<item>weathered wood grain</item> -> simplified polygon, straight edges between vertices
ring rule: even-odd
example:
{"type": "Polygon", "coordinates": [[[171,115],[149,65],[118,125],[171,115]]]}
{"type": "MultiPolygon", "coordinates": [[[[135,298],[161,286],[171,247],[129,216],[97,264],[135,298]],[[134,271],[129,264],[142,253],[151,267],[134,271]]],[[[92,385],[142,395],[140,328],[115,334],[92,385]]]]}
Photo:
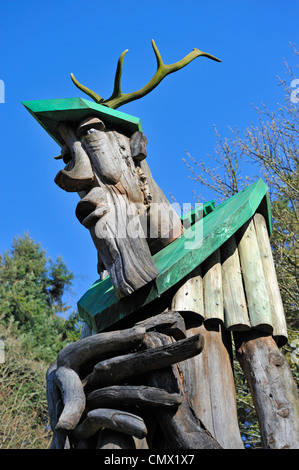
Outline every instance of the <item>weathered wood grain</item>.
{"type": "Polygon", "coordinates": [[[132,158],[137,159],[135,160],[140,161],[146,158],[147,154],[146,148],[147,146],[147,140],[146,135],[139,131],[136,131],[130,138],[130,145],[132,158]]]}
{"type": "Polygon", "coordinates": [[[171,308],[176,311],[183,313],[197,313],[202,320],[205,315],[204,309],[203,294],[203,284],[201,266],[198,266],[192,273],[185,278],[176,292],[172,299],[171,308]]]}
{"type": "Polygon", "coordinates": [[[222,272],[223,299],[224,305],[225,327],[229,330],[249,330],[251,326],[247,306],[247,302],[244,291],[242,276],[239,257],[235,236],[232,236],[221,248],[222,272]]]}
{"type": "Polygon", "coordinates": [[[142,225],[144,228],[144,232],[147,236],[147,240],[152,254],[156,253],[182,234],[183,230],[181,219],[160,188],[155,181],[146,160],[140,161],[140,167],[144,175],[145,175],[151,196],[151,203],[147,214],[144,214],[142,225]]]}
{"type": "Polygon", "coordinates": [[[184,378],[184,386],[191,405],[197,415],[205,426],[221,446],[225,449],[242,449],[243,445],[238,424],[235,384],[232,366],[231,341],[230,333],[226,331],[221,322],[208,322],[187,330],[187,335],[191,336],[197,333],[202,334],[205,339],[205,346],[201,354],[185,361],[179,364],[179,368],[184,378]]]}
{"type": "Polygon", "coordinates": [[[250,219],[239,231],[240,240],[238,245],[238,249],[242,271],[242,277],[243,277],[250,321],[252,327],[256,327],[268,333],[272,334],[273,328],[271,325],[271,308],[260,254],[254,225],[253,219],[250,219]]]}
{"type": "Polygon", "coordinates": [[[219,320],[224,322],[223,292],[222,287],[221,260],[220,251],[218,248],[203,264],[202,267],[203,284],[204,300],[204,315],[205,321],[212,320],[219,320]]]}
{"type": "Polygon", "coordinates": [[[102,388],[94,391],[87,395],[87,406],[91,409],[103,407],[128,406],[164,406],[169,407],[178,406],[182,400],[179,394],[173,393],[169,393],[162,389],[156,387],[125,385],[121,386],[114,386],[102,388]]]}
{"type": "Polygon", "coordinates": [[[263,447],[269,449],[299,449],[299,399],[296,385],[293,379],[291,371],[287,362],[283,355],[279,350],[274,340],[270,335],[266,336],[261,332],[257,331],[252,331],[249,333],[236,333],[235,338],[237,350],[237,356],[248,382],[254,402],[259,422],[262,439],[263,447]]]}
{"type": "Polygon", "coordinates": [[[262,214],[256,213],[253,220],[257,238],[263,269],[267,291],[268,292],[271,310],[271,319],[273,327],[273,336],[280,347],[285,344],[288,336],[284,310],[277,280],[276,271],[273,259],[272,251],[269,238],[268,231],[265,219],[262,214]]]}
{"type": "Polygon", "coordinates": [[[123,297],[137,290],[157,277],[158,271],[152,259],[140,218],[145,211],[144,194],[139,184],[139,175],[131,155],[129,138],[115,131],[91,129],[81,139],[84,147],[87,151],[92,163],[92,168],[95,175],[95,186],[103,192],[103,196],[99,195],[99,200],[90,201],[91,197],[89,193],[85,195],[82,201],[78,203],[77,214],[81,222],[89,229],[100,258],[102,264],[109,273],[112,284],[118,297],[123,297]]]}
{"type": "MultiPolygon", "coordinates": [[[[149,382],[151,386],[162,387],[170,393],[180,393],[182,397],[182,403],[178,408],[173,410],[162,408],[159,412],[158,420],[164,437],[164,442],[167,449],[220,449],[221,447],[202,423],[188,403],[188,393],[184,387],[184,378],[179,372],[177,366],[174,365],[169,367],[151,372],[149,382]]],[[[155,347],[159,348],[163,345],[169,345],[171,340],[168,336],[157,333],[146,338],[147,345],[150,349],[155,347]]]]}

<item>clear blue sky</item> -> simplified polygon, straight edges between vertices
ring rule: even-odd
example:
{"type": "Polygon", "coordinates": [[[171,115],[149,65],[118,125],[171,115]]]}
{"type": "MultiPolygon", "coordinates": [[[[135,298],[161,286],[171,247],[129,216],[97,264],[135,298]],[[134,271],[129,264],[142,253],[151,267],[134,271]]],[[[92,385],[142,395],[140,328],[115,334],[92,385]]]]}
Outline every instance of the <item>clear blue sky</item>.
{"type": "Polygon", "coordinates": [[[117,60],[122,50],[130,49],[125,59],[122,83],[124,93],[134,91],[147,83],[155,72],[156,63],[150,40],[154,38],[166,64],[176,62],[196,47],[222,59],[221,64],[202,58],[197,59],[185,68],[167,78],[150,94],[140,100],[124,106],[119,110],[140,117],[148,142],[148,162],[156,180],[167,196],[172,193],[179,203],[193,202],[193,188],[204,194],[188,177],[189,173],[182,160],[186,150],[196,158],[202,159],[216,147],[214,124],[223,137],[229,136],[228,126],[238,126],[241,131],[257,119],[251,105],[260,105],[262,101],[274,110],[283,95],[275,76],[287,78],[283,58],[294,64],[294,56],[289,46],[290,41],[299,47],[298,32],[299,0],[219,0],[211,1],[189,0],[97,0],[64,0],[18,0],[2,2],[0,16],[0,78],[5,84],[5,103],[0,103],[1,129],[1,220],[0,252],[10,248],[13,237],[27,232],[46,249],[52,258],[62,255],[67,265],[75,274],[74,295],[66,300],[74,304],[97,278],[96,253],[88,232],[76,219],[74,212],[79,196],[62,191],[53,181],[62,164],[53,158],[61,152],[57,145],[22,106],[20,101],[84,96],[73,84],[70,78],[71,71],[83,83],[105,98],[111,94],[117,60]]]}

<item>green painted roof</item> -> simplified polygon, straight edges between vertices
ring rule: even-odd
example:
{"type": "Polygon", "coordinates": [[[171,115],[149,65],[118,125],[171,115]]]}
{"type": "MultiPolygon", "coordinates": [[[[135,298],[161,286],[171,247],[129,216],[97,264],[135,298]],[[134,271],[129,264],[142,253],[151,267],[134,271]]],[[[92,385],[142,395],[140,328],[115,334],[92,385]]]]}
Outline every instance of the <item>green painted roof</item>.
{"type": "Polygon", "coordinates": [[[31,114],[56,142],[62,147],[64,143],[57,130],[58,122],[73,122],[78,124],[84,119],[92,115],[96,116],[119,129],[124,129],[125,131],[133,134],[137,130],[142,131],[142,128],[140,119],[122,112],[111,109],[107,107],[82,98],[68,98],[64,99],[53,99],[43,100],[23,101],[22,103],[31,114]]]}
{"type": "Polygon", "coordinates": [[[82,297],[78,303],[79,315],[96,331],[102,331],[140,308],[149,304],[185,277],[204,261],[246,223],[255,213],[259,207],[265,216],[268,224],[269,234],[272,229],[270,208],[266,184],[260,179],[247,188],[215,207],[210,204],[210,209],[202,219],[197,221],[187,229],[180,237],[164,248],[153,257],[159,273],[158,277],[152,282],[132,294],[119,300],[115,293],[109,277],[101,281],[96,281],[93,285],[82,297]]]}

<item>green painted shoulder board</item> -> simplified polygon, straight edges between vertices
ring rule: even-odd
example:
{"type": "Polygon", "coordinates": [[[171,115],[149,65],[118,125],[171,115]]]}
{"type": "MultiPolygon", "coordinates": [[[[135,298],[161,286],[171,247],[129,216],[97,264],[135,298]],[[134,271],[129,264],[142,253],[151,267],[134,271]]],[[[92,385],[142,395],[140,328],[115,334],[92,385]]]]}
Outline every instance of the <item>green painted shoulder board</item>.
{"type": "Polygon", "coordinates": [[[158,277],[151,283],[132,294],[119,300],[116,296],[109,277],[101,281],[96,281],[93,285],[82,297],[78,303],[78,311],[83,320],[96,331],[101,332],[127,316],[148,305],[185,277],[204,261],[244,225],[255,213],[259,209],[263,214],[267,221],[269,233],[272,231],[270,207],[266,184],[260,179],[247,188],[215,207],[213,203],[207,206],[203,217],[198,221],[195,212],[190,213],[188,218],[194,221],[193,225],[189,226],[180,237],[164,248],[153,257],[159,273],[158,277]]]}
{"type": "Polygon", "coordinates": [[[43,100],[23,101],[22,103],[25,107],[39,123],[58,144],[62,147],[64,143],[57,130],[58,122],[73,122],[78,124],[84,119],[92,115],[98,117],[118,129],[132,134],[137,130],[142,131],[141,122],[139,118],[127,114],[107,107],[82,98],[69,98],[65,99],[55,99],[43,100]]]}

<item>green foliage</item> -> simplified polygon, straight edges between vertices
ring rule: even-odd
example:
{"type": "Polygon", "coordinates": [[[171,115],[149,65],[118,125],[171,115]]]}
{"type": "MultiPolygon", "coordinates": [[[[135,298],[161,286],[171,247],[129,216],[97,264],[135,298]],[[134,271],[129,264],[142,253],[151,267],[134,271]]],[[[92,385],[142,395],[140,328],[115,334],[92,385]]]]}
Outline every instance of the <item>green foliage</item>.
{"type": "Polygon", "coordinates": [[[59,350],[69,341],[73,341],[77,334],[76,329],[78,322],[78,314],[72,313],[67,321],[57,315],[68,312],[69,308],[63,301],[63,296],[65,292],[71,285],[73,274],[69,271],[61,257],[54,262],[46,256],[40,245],[27,235],[14,239],[11,250],[3,253],[0,257],[0,309],[2,320],[7,325],[13,321],[17,327],[18,333],[24,335],[24,343],[35,352],[36,358],[49,361],[54,360],[59,350]]]}
{"type": "Polygon", "coordinates": [[[0,366],[0,449],[44,449],[49,447],[50,441],[50,430],[48,426],[47,406],[45,380],[45,376],[48,365],[45,361],[36,360],[36,354],[29,348],[24,334],[20,335],[15,323],[11,321],[8,325],[0,324],[0,338],[4,345],[4,359],[0,366]]]}

